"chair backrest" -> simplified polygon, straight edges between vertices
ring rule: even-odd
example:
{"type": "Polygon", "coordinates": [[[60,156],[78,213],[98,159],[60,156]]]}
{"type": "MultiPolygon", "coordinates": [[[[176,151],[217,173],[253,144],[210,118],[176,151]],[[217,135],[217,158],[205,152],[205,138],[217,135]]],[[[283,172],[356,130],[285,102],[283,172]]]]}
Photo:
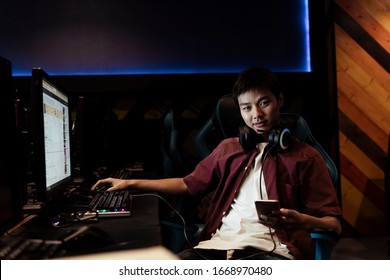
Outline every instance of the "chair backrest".
{"type": "Polygon", "coordinates": [[[199,155],[202,159],[209,155],[212,150],[216,147],[221,140],[227,138],[237,136],[239,132],[238,127],[245,125],[238,108],[233,99],[231,94],[221,97],[217,103],[216,108],[214,112],[210,118],[201,128],[198,132],[195,138],[195,146],[199,155]]]}
{"type": "MultiPolygon", "coordinates": [[[[202,158],[206,157],[218,144],[223,139],[240,135],[239,134],[239,127],[245,125],[238,108],[233,99],[231,94],[221,97],[217,104],[215,111],[211,117],[199,131],[195,139],[195,143],[199,156],[202,158]]],[[[307,143],[313,147],[323,156],[331,176],[334,186],[337,187],[339,183],[339,173],[336,165],[317,140],[314,138],[306,121],[303,117],[298,114],[286,113],[281,113],[281,125],[290,129],[292,135],[295,135],[298,140],[307,143]]]]}
{"type": "Polygon", "coordinates": [[[177,124],[177,120],[173,110],[171,108],[166,114],[163,121],[163,133],[160,148],[163,160],[163,177],[169,177],[182,175],[183,160],[181,154],[178,136],[177,124]]]}
{"type": "Polygon", "coordinates": [[[324,159],[330,174],[334,186],[337,187],[339,184],[339,174],[338,169],[336,165],[329,155],[315,138],[312,134],[308,125],[306,121],[303,117],[298,114],[288,113],[282,113],[280,122],[283,127],[288,127],[293,135],[299,140],[303,142],[307,143],[313,147],[321,154],[324,159]]]}

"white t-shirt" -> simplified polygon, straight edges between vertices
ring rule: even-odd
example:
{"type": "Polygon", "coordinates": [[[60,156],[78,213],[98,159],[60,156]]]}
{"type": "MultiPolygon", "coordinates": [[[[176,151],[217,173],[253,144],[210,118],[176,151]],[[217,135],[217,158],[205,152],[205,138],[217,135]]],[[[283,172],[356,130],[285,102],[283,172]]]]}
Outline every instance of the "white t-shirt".
{"type": "Polygon", "coordinates": [[[255,159],[254,167],[248,167],[247,175],[227,214],[223,217],[221,226],[212,237],[210,240],[201,241],[195,248],[200,249],[215,249],[226,250],[243,249],[247,247],[257,248],[266,251],[271,251],[289,258],[294,258],[287,252],[289,251],[285,245],[280,242],[275,234],[273,229],[267,227],[259,223],[254,201],[262,199],[268,199],[264,180],[261,168],[262,151],[255,159]],[[259,179],[261,177],[261,186],[259,179]]]}

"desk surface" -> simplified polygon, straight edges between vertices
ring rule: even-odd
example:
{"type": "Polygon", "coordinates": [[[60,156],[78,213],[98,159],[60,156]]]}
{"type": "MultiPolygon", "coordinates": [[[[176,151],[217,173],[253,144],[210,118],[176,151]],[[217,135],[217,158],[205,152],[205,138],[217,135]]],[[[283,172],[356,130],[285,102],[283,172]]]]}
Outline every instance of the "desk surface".
{"type": "MultiPolygon", "coordinates": [[[[107,233],[113,239],[115,244],[121,244],[120,249],[136,249],[162,245],[162,240],[159,213],[158,198],[154,196],[141,196],[133,195],[132,215],[129,217],[109,217],[101,218],[98,223],[87,224],[100,229],[107,233]]],[[[68,227],[58,228],[53,227],[50,223],[48,217],[39,216],[30,220],[13,230],[12,235],[15,235],[29,238],[50,239],[61,240],[70,233],[85,225],[85,223],[77,223],[68,227]]],[[[97,250],[91,250],[94,252],[97,250]]]]}

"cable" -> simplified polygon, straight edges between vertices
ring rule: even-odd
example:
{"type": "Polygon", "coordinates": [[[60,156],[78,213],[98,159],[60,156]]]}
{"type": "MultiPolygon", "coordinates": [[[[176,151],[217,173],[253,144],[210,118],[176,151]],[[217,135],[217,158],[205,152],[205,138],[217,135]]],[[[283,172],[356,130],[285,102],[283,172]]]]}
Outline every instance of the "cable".
{"type": "MultiPolygon", "coordinates": [[[[262,181],[261,177],[262,179],[263,169],[264,163],[270,152],[276,145],[276,143],[274,143],[271,147],[266,150],[264,155],[262,155],[261,163],[260,174],[260,198],[263,199],[262,186],[262,181]]],[[[263,149],[266,149],[267,145],[266,147],[263,149]]]]}
{"type": "Polygon", "coordinates": [[[190,241],[187,234],[186,228],[187,228],[185,219],[184,218],[176,209],[176,208],[169,203],[165,198],[160,195],[153,193],[145,193],[143,194],[133,194],[133,197],[152,196],[156,197],[162,200],[166,205],[173,210],[176,215],[180,218],[183,224],[183,233],[186,241],[190,248],[191,249],[202,258],[206,260],[210,260],[204,256],[197,250],[194,247],[190,241]]]}
{"type": "MultiPolygon", "coordinates": [[[[260,198],[263,199],[262,184],[262,179],[263,169],[264,163],[268,156],[270,152],[276,145],[276,143],[274,143],[271,147],[266,150],[264,155],[262,155],[260,171],[260,198]]],[[[266,254],[273,253],[276,248],[276,243],[273,232],[271,227],[267,226],[268,227],[272,242],[273,242],[273,247],[270,251],[266,251],[248,256],[247,258],[262,254],[266,254]]],[[[263,148],[266,149],[266,148],[267,147],[263,148]]]]}
{"type": "Polygon", "coordinates": [[[160,195],[153,193],[146,193],[142,194],[133,194],[133,197],[152,196],[156,197],[162,200],[168,207],[172,209],[177,216],[181,219],[183,226],[183,233],[186,241],[189,246],[193,249],[194,249],[187,235],[187,230],[186,222],[183,216],[177,211],[175,207],[170,204],[165,198],[160,195]]]}

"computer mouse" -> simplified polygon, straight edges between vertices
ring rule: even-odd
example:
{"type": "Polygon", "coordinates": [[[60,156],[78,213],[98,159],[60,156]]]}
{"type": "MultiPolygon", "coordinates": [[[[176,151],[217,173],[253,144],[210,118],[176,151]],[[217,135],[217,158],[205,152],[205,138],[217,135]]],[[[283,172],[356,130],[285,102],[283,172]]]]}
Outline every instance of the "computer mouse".
{"type": "Polygon", "coordinates": [[[95,226],[83,226],[73,231],[69,234],[63,238],[63,242],[64,248],[68,251],[72,252],[77,251],[91,251],[112,245],[115,243],[114,239],[105,231],[95,226]]]}

